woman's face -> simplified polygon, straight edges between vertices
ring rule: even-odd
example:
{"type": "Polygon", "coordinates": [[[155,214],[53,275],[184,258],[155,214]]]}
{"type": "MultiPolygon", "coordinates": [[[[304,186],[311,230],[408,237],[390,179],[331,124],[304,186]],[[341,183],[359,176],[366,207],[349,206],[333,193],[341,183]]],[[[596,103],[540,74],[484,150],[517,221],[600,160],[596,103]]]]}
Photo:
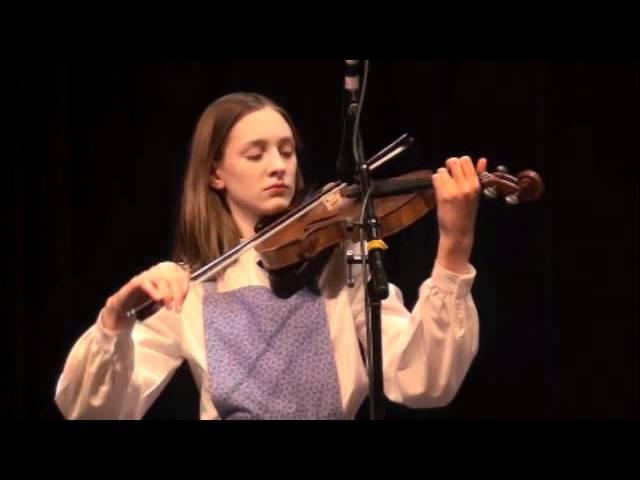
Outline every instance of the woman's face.
{"type": "Polygon", "coordinates": [[[262,217],[276,214],[289,206],[295,193],[295,183],[297,168],[296,148],[292,131],[287,122],[276,110],[268,107],[248,114],[235,124],[230,133],[222,161],[210,177],[210,185],[224,194],[232,215],[244,236],[252,233],[256,222],[262,217]]]}

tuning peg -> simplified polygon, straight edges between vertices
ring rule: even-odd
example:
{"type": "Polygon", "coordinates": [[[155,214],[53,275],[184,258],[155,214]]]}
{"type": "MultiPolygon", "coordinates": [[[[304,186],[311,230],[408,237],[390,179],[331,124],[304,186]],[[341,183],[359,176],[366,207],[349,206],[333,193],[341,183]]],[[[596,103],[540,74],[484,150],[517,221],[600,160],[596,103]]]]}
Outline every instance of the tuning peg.
{"type": "Polygon", "coordinates": [[[502,165],[501,165],[497,167],[496,166],[496,170],[501,173],[508,173],[508,170],[506,166],[502,165]]]}
{"type": "Polygon", "coordinates": [[[486,187],[483,191],[483,193],[487,198],[494,199],[498,196],[498,193],[495,187],[491,186],[490,187],[486,187]]]}
{"type": "Polygon", "coordinates": [[[517,194],[511,194],[505,197],[505,199],[506,203],[510,205],[516,205],[520,203],[520,202],[519,198],[517,194]]]}

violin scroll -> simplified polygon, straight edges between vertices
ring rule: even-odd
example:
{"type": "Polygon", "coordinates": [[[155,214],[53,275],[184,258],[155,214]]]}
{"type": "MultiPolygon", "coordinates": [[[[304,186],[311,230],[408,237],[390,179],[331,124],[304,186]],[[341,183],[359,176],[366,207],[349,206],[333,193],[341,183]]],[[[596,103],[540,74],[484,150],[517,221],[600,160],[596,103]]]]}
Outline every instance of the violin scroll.
{"type": "Polygon", "coordinates": [[[516,177],[509,174],[507,168],[503,166],[499,166],[494,173],[482,173],[479,177],[483,190],[483,194],[489,198],[496,198],[503,195],[507,204],[516,205],[522,202],[530,202],[539,199],[543,193],[544,189],[544,184],[539,174],[532,170],[528,169],[518,173],[516,177]]]}

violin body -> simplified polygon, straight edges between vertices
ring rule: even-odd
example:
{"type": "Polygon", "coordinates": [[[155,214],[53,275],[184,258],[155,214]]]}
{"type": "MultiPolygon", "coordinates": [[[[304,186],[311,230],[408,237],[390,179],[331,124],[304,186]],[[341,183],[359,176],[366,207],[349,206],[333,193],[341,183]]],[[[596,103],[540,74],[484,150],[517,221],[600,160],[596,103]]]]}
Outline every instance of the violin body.
{"type": "MultiPolygon", "coordinates": [[[[321,252],[346,240],[359,241],[361,237],[361,222],[363,201],[355,196],[353,188],[346,187],[324,199],[321,204],[301,217],[293,224],[260,243],[256,248],[262,260],[262,266],[268,270],[278,270],[305,262],[315,257],[321,252]]],[[[435,200],[430,180],[432,172],[428,170],[420,170],[394,178],[395,185],[402,185],[405,181],[415,186],[411,193],[387,194],[381,188],[383,196],[373,191],[373,201],[380,224],[382,238],[392,235],[417,221],[435,207],[435,200]]]]}

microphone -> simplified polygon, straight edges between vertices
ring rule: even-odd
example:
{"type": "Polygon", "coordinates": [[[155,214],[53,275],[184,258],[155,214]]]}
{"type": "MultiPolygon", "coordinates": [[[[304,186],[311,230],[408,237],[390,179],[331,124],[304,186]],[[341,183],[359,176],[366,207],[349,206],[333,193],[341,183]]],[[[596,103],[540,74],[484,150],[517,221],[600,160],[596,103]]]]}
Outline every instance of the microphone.
{"type": "Polygon", "coordinates": [[[340,149],[338,161],[336,165],[339,179],[349,184],[353,183],[356,173],[356,160],[353,156],[352,146],[355,124],[355,117],[357,113],[360,89],[359,60],[345,60],[346,70],[344,80],[344,88],[347,95],[344,107],[344,124],[340,149]]]}
{"type": "Polygon", "coordinates": [[[358,60],[345,60],[346,66],[345,82],[344,86],[346,91],[350,92],[352,97],[351,100],[353,101],[357,101],[357,96],[359,92],[360,88],[359,63],[361,62],[358,60]]]}

